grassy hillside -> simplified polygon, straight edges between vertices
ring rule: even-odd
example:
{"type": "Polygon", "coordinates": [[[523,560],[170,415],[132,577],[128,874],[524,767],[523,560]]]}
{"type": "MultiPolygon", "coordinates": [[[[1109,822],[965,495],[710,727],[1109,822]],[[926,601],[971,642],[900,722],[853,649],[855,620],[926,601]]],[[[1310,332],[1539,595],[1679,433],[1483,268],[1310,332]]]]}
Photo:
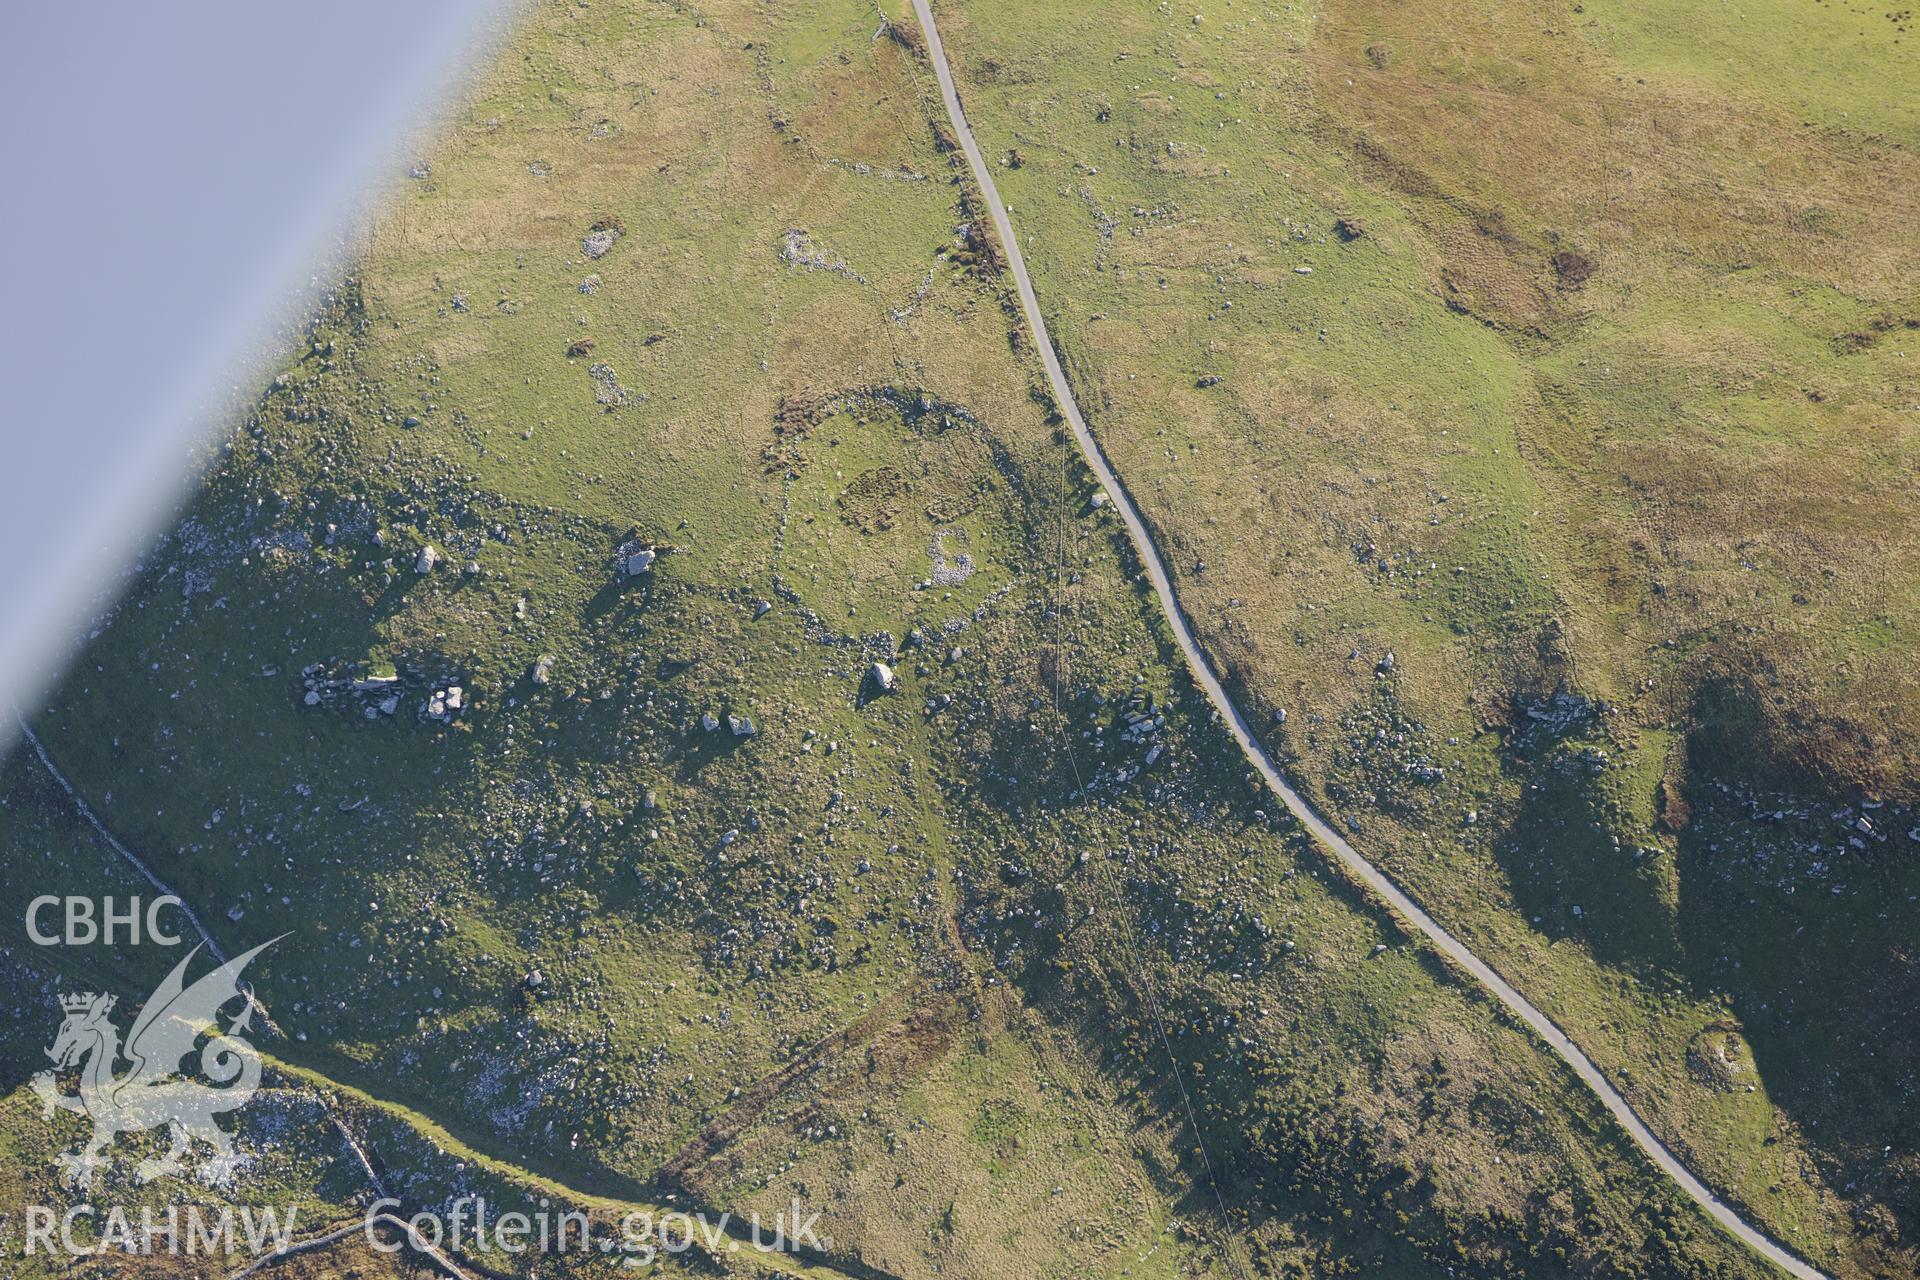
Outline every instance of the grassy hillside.
{"type": "MultiPolygon", "coordinates": [[[[1657,1179],[1572,1077],[1330,871],[1255,787],[1181,670],[1119,529],[1057,431],[907,30],[855,2],[807,6],[539,3],[380,220],[362,255],[186,509],[29,722],[84,800],[235,948],[289,933],[257,966],[285,1077],[330,1099],[419,1208],[482,1186],[594,1203],[819,1210],[830,1272],[851,1276],[1509,1275],[1748,1276],[1762,1268],[1657,1179]]],[[[1696,831],[1717,830],[1685,724],[1646,725],[1610,793],[1571,774],[1620,719],[1549,711],[1535,746],[1451,721],[1468,692],[1502,725],[1516,690],[1552,709],[1553,680],[1510,686],[1545,652],[1566,552],[1530,538],[1569,481],[1513,456],[1544,393],[1513,332],[1430,295],[1443,264],[1396,195],[1366,194],[1352,246],[1284,239],[1322,205],[1281,202],[1296,147],[1334,173],[1339,124],[1302,125],[1314,64],[1139,10],[977,6],[953,14],[970,99],[1021,153],[1008,187],[1102,432],[1182,556],[1197,614],[1322,785],[1407,879],[1583,1033],[1618,1027],[1617,1062],[1732,1015],[1691,976],[1607,959],[1567,920],[1538,933],[1510,908],[1502,842],[1583,802],[1655,820],[1689,799],[1696,831]],[[1400,566],[1412,473],[1360,461],[1427,454],[1455,575],[1400,566]],[[1228,72],[1171,43],[1143,65],[1160,33],[1235,58],[1288,130],[1189,129],[1180,109],[1254,116],[1228,72]],[[1445,758],[1447,816],[1401,765],[1445,758]],[[1529,807],[1526,767],[1567,787],[1529,807]],[[1394,569],[1343,542],[1370,528],[1394,569]],[[1371,674],[1385,635],[1399,648],[1392,677],[1371,674]],[[1340,331],[1349,363],[1325,355],[1316,328],[1340,331]],[[1325,657],[1365,644],[1356,674],[1325,657]]],[[[1776,1110],[1773,1049],[1747,1016],[1695,1055],[1767,1086],[1666,1105],[1692,1078],[1677,1059],[1636,1085],[1714,1175],[1812,1258],[1845,1273],[1911,1262],[1850,1218],[1818,1146],[1776,1110]]],[[[44,893],[130,891],[130,874],[28,750],[0,775],[0,909],[44,893]]],[[[83,951],[57,973],[18,946],[0,958],[26,1017],[0,1043],[9,1088],[37,1070],[59,992],[79,981],[136,995],[171,956],[83,951]]],[[[1664,853],[1635,926],[1682,935],[1713,918],[1664,853]]],[[[50,1141],[30,1109],[0,1123],[7,1140],[50,1141]]],[[[1859,923],[1843,894],[1819,927],[1837,936],[1859,923]]],[[[1895,359],[1897,332],[1844,367],[1895,359]]],[[[1748,977],[1782,961],[1754,938],[1748,977]]]]}
{"type": "Polygon", "coordinates": [[[971,117],[993,159],[1083,406],[1166,547],[1205,640],[1304,784],[1376,859],[1570,1028],[1699,1167],[1789,1239],[1863,1237],[1850,1264],[1872,1273],[1913,1234],[1916,957],[1914,566],[1914,265],[1916,49],[1904,13],[1841,5],[1385,5],[1118,7],[970,2],[942,10],[971,117]],[[1702,1044],[1734,1040],[1737,1077],[1701,1065],[1702,1044]]]}

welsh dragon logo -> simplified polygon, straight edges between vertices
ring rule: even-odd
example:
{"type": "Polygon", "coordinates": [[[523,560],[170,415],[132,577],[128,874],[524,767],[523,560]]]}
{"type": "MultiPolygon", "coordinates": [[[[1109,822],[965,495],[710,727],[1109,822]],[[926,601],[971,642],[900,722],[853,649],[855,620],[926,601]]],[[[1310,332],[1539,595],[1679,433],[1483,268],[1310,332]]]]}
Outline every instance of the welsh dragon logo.
{"type": "Polygon", "coordinates": [[[178,964],[139,1010],[124,1045],[110,1018],[117,1000],[113,995],[89,993],[62,996],[64,1020],[48,1055],[56,1069],[37,1074],[31,1082],[49,1120],[58,1109],[82,1114],[93,1122],[93,1136],[85,1146],[57,1157],[67,1186],[85,1191],[118,1135],[171,1126],[171,1147],[160,1157],[140,1161],[135,1172],[141,1183],[182,1171],[192,1140],[198,1139],[213,1149],[213,1158],[199,1170],[208,1181],[230,1183],[237,1164],[231,1138],[214,1122],[217,1115],[243,1107],[257,1091],[262,1071],[259,1055],[241,1034],[250,1030],[255,1004],[239,981],[244,967],[278,938],[246,952],[188,985],[184,977],[200,946],[178,964]],[[204,1036],[209,1037],[199,1053],[199,1069],[211,1084],[182,1077],[182,1066],[204,1036]],[[60,1093],[56,1072],[78,1068],[78,1093],[60,1093]],[[247,1002],[222,1032],[217,1022],[222,1008],[239,999],[247,1002]],[[122,1058],[131,1065],[123,1075],[117,1071],[122,1058]]]}

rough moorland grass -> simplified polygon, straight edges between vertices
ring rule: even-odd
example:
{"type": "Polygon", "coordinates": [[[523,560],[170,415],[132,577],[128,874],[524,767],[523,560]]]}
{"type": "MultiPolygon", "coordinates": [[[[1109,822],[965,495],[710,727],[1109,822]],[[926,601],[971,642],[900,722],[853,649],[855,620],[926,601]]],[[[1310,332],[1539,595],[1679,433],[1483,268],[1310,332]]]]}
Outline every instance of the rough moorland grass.
{"type": "Polygon", "coordinates": [[[1628,5],[1509,12],[1461,5],[1165,8],[968,3],[944,12],[969,108],[990,155],[1021,158],[1000,176],[1072,374],[1107,449],[1169,549],[1189,609],[1257,712],[1288,711],[1272,738],[1369,849],[1582,1037],[1709,1176],[1825,1265],[1874,1271],[1901,1236],[1884,1225],[1912,1181],[1911,1054],[1865,1063],[1875,1086],[1838,1103],[1816,1062],[1853,1061],[1859,1049],[1823,1019],[1777,1014],[1809,978],[1732,964],[1728,937],[1759,899],[1782,904],[1756,945],[1816,966],[1834,1003],[1877,1024],[1841,961],[1866,964],[1879,997],[1912,1008],[1908,948],[1868,924],[1881,894],[1914,891],[1897,812],[1855,851],[1837,822],[1769,832],[1771,854],[1725,857],[1725,841],[1750,842],[1753,813],[1911,794],[1911,592],[1912,426],[1899,414],[1915,278],[1898,245],[1916,185],[1893,85],[1915,76],[1900,19],[1823,12],[1808,19],[1815,44],[1764,44],[1798,12],[1763,4],[1695,30],[1680,11],[1628,5]],[[1762,1038],[1758,1076],[1732,1095],[1689,1069],[1689,1047],[1708,1026],[1733,1020],[1762,1038]],[[1575,731],[1529,732],[1556,690],[1607,704],[1575,731]],[[1869,941],[1856,944],[1829,912],[1793,909],[1795,887],[1844,906],[1869,941]],[[1724,788],[1740,798],[1706,828],[1686,821],[1724,788]],[[1406,768],[1432,765],[1445,781],[1409,786],[1406,768]],[[1842,35],[1857,57],[1821,56],[1842,35]]]}
{"type": "MultiPolygon", "coordinates": [[[[1646,1275],[1754,1275],[1755,1263],[1672,1198],[1563,1072],[1402,939],[1269,814],[1179,669],[1115,524],[1049,425],[999,293],[958,246],[966,200],[936,142],[924,73],[852,3],[801,13],[742,6],[542,5],[372,235],[366,255],[197,499],[33,722],[93,805],[233,942],[294,931],[259,967],[292,1064],[381,1101],[379,1145],[435,1194],[483,1178],[425,1155],[438,1128],[493,1172],[535,1169],[570,1186],[709,1196],[719,1207],[816,1208],[839,1247],[899,1275],[1227,1274],[1231,1250],[1271,1271],[1506,1274],[1539,1265],[1646,1275]],[[1172,1047],[1229,1214],[1223,1221],[1167,1058],[1172,1047]],[[467,695],[450,724],[420,714],[451,683],[467,695]],[[352,679],[397,675],[395,714],[352,679]],[[883,698],[864,682],[880,657],[902,684],[883,698]],[[636,546],[661,552],[646,575],[620,573],[636,546]]],[[[1551,608],[1521,534],[1538,503],[1495,463],[1517,437],[1441,367],[1428,378],[1472,420],[1441,449],[1455,551],[1481,573],[1463,588],[1426,571],[1357,602],[1328,589],[1299,626],[1326,640],[1422,612],[1397,594],[1409,579],[1475,629],[1488,600],[1539,615],[1551,608]]],[[[28,757],[14,758],[0,821],[0,902],[68,888],[95,848],[28,757]]],[[[1429,494],[1369,485],[1343,406],[1368,390],[1327,378],[1297,410],[1356,460],[1333,518],[1364,535],[1372,493],[1428,511],[1429,494]]],[[[1527,384],[1478,325],[1408,311],[1492,370],[1486,404],[1518,403],[1527,384]]],[[[137,987],[152,956],[87,955],[101,985],[137,987]]],[[[1210,323],[1162,303],[1148,273],[1139,312],[1172,332],[1210,323]]],[[[1204,278],[1212,249],[1194,237],[1171,246],[1188,278],[1204,278]]],[[[1300,538],[1278,546],[1330,567],[1351,556],[1300,538]]],[[[20,976],[18,1004],[46,1003],[51,980],[20,976]]],[[[119,869],[104,859],[84,882],[104,891],[119,869]]],[[[39,1046],[6,1042],[15,1071],[39,1046]]],[[[1200,433],[1155,448],[1217,447],[1200,433]]]]}

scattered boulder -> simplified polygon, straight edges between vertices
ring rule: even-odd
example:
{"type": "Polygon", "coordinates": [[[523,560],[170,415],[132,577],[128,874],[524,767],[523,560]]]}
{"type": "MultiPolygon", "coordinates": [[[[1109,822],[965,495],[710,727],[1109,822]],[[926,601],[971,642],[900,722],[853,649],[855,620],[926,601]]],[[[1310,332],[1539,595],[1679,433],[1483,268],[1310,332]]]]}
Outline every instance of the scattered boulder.
{"type": "Polygon", "coordinates": [[[885,662],[875,661],[871,669],[870,677],[873,684],[879,692],[892,692],[896,687],[897,679],[892,669],[885,662]]]}
{"type": "Polygon", "coordinates": [[[429,544],[421,549],[416,560],[415,569],[416,573],[421,575],[430,574],[441,560],[441,555],[433,545],[429,544]]]}
{"type": "Polygon", "coordinates": [[[625,232],[624,226],[618,218],[608,217],[595,222],[581,242],[583,253],[591,259],[599,259],[609,252],[615,243],[625,232]]]}
{"type": "Polygon", "coordinates": [[[817,244],[805,228],[794,227],[787,230],[782,239],[779,257],[787,265],[810,271],[826,271],[865,284],[869,281],[837,254],[817,244]]]}
{"type": "Polygon", "coordinates": [[[536,661],[530,670],[529,677],[531,683],[537,686],[546,686],[550,681],[551,670],[555,661],[554,655],[543,654],[536,661]]]}
{"type": "Polygon", "coordinates": [[[627,403],[629,394],[619,381],[616,372],[610,364],[599,362],[588,367],[588,372],[595,385],[595,398],[597,403],[610,409],[627,403]]]}
{"type": "Polygon", "coordinates": [[[449,685],[443,689],[432,691],[423,708],[423,715],[427,718],[449,724],[466,705],[463,686],[449,685]]]}
{"type": "Polygon", "coordinates": [[[657,558],[657,552],[652,548],[641,548],[626,555],[624,562],[624,570],[627,576],[636,577],[649,572],[653,567],[657,558]]]}
{"type": "Polygon", "coordinates": [[[749,737],[757,734],[757,728],[749,716],[741,715],[730,715],[727,718],[730,731],[736,737],[749,737]]]}

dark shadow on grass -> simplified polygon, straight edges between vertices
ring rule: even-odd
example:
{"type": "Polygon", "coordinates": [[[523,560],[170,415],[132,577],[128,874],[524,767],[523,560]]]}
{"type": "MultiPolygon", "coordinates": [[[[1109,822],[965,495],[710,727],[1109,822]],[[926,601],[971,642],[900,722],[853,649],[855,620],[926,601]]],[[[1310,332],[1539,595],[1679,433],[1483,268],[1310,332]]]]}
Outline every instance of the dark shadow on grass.
{"type": "Polygon", "coordinates": [[[1700,990],[1725,992],[1770,1099],[1796,1123],[1828,1183],[1872,1203],[1857,1215],[1867,1235],[1911,1241],[1920,1233],[1920,920],[1920,869],[1899,832],[1852,846],[1853,829],[1836,819],[1833,796],[1767,791],[1765,807],[1741,798],[1745,777],[1728,765],[1741,759],[1724,737],[1739,709],[1719,706],[1712,731],[1690,742],[1687,800],[1691,819],[1679,833],[1680,919],[1691,979],[1700,990]],[[1774,810],[1803,816],[1771,821],[1774,810]]]}
{"type": "Polygon", "coordinates": [[[1517,766],[1528,783],[1522,790],[1524,800],[1512,825],[1495,846],[1496,856],[1504,869],[1517,907],[1534,927],[1548,938],[1578,937],[1601,964],[1643,973],[1673,969],[1681,960],[1672,907],[1664,892],[1657,857],[1643,856],[1625,844],[1615,845],[1590,772],[1561,759],[1529,767],[1517,766]]]}

